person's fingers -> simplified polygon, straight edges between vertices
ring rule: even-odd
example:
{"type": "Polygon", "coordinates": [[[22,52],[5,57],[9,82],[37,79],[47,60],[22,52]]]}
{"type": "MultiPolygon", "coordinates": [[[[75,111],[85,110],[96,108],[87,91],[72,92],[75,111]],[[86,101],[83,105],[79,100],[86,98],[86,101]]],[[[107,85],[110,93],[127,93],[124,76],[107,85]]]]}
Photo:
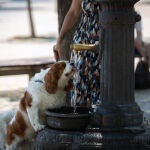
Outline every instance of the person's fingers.
{"type": "Polygon", "coordinates": [[[56,61],[59,61],[60,59],[58,52],[57,48],[56,50],[56,45],[53,46],[53,51],[54,57],[56,61]]]}

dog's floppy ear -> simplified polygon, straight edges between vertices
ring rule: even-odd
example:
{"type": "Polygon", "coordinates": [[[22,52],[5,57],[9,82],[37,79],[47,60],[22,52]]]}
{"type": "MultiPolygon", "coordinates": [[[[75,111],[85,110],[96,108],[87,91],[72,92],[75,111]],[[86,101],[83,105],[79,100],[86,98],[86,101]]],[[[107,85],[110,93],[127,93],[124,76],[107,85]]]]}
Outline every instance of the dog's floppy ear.
{"type": "Polygon", "coordinates": [[[64,91],[68,92],[69,91],[72,89],[73,85],[73,79],[70,79],[68,82],[68,83],[69,84],[64,87],[64,91]]]}
{"type": "Polygon", "coordinates": [[[45,76],[44,81],[45,79],[45,87],[47,92],[51,94],[54,94],[57,90],[58,79],[56,70],[54,69],[56,68],[51,68],[45,76]]]}

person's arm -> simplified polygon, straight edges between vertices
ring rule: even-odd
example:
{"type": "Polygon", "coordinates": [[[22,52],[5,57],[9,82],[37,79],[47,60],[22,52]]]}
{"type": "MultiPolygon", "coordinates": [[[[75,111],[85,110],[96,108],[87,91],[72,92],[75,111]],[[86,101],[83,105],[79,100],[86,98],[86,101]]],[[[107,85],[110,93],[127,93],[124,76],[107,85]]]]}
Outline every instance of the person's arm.
{"type": "Polygon", "coordinates": [[[60,31],[59,36],[58,38],[55,46],[55,50],[57,50],[59,55],[60,57],[63,52],[62,48],[61,47],[62,42],[66,34],[74,25],[77,21],[80,15],[81,11],[81,4],[82,0],[72,0],[72,3],[69,10],[64,19],[61,30],[60,31]]]}
{"type": "Polygon", "coordinates": [[[141,21],[140,21],[135,24],[136,34],[135,43],[135,47],[139,50],[143,49],[142,48],[142,28],[141,21]]]}
{"type": "Polygon", "coordinates": [[[146,51],[145,47],[143,43],[142,32],[142,25],[141,21],[137,22],[135,25],[136,33],[136,37],[134,42],[135,46],[135,47],[139,52],[142,56],[143,57],[145,58],[145,61],[147,61],[146,51]]]}

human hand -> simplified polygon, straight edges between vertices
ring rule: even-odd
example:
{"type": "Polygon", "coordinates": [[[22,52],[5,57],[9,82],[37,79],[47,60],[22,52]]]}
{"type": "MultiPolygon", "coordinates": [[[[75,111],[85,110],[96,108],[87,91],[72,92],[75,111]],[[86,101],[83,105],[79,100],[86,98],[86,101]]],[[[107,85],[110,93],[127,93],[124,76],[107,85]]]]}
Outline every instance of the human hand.
{"type": "Polygon", "coordinates": [[[143,43],[137,40],[135,40],[135,45],[136,49],[137,49],[144,59],[145,62],[149,62],[148,61],[147,49],[146,44],[141,44],[143,43]]]}
{"type": "Polygon", "coordinates": [[[142,48],[142,42],[136,39],[135,38],[135,43],[134,41],[136,49],[141,50],[142,48]]]}
{"type": "Polygon", "coordinates": [[[135,42],[135,47],[142,56],[143,57],[145,58],[145,50],[144,46],[141,41],[140,41],[136,39],[135,42]]]}
{"type": "Polygon", "coordinates": [[[54,45],[53,48],[54,59],[57,61],[59,61],[60,60],[58,52],[56,48],[56,45],[54,45]]]}
{"type": "Polygon", "coordinates": [[[55,46],[54,44],[53,50],[54,52],[54,56],[56,60],[56,61],[60,60],[61,57],[62,59],[63,54],[63,50],[61,44],[62,43],[57,42],[55,46]]]}
{"type": "Polygon", "coordinates": [[[145,51],[144,55],[145,53],[145,56],[144,57],[146,61],[149,65],[150,67],[150,43],[145,43],[143,47],[144,47],[145,51]]]}

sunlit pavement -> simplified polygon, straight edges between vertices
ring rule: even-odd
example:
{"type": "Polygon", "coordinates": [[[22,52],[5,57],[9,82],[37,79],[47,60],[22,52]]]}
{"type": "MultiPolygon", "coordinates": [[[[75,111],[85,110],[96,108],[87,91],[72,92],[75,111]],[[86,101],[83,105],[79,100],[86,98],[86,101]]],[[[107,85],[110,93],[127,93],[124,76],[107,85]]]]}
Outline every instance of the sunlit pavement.
{"type": "MultiPolygon", "coordinates": [[[[20,40],[14,40],[13,37],[20,37],[29,36],[30,31],[29,28],[27,15],[26,4],[26,0],[16,0],[14,1],[8,0],[2,3],[1,2],[3,0],[0,0],[0,59],[4,59],[23,58],[28,58],[44,56],[53,56],[52,50],[53,44],[54,46],[56,40],[58,27],[57,20],[56,0],[43,0],[39,1],[37,0],[33,0],[33,13],[36,35],[39,36],[51,36],[51,39],[42,39],[20,40]]],[[[23,94],[28,84],[28,75],[18,75],[16,76],[6,76],[0,77],[0,113],[8,110],[17,108],[18,100],[23,94]]],[[[149,20],[150,12],[150,4],[148,0],[143,0],[135,5],[136,10],[141,13],[142,17],[143,27],[143,35],[145,41],[150,41],[150,18],[149,20]]],[[[135,90],[135,98],[137,102],[140,106],[143,111],[145,116],[150,120],[150,89],[146,90],[135,90]]]]}

